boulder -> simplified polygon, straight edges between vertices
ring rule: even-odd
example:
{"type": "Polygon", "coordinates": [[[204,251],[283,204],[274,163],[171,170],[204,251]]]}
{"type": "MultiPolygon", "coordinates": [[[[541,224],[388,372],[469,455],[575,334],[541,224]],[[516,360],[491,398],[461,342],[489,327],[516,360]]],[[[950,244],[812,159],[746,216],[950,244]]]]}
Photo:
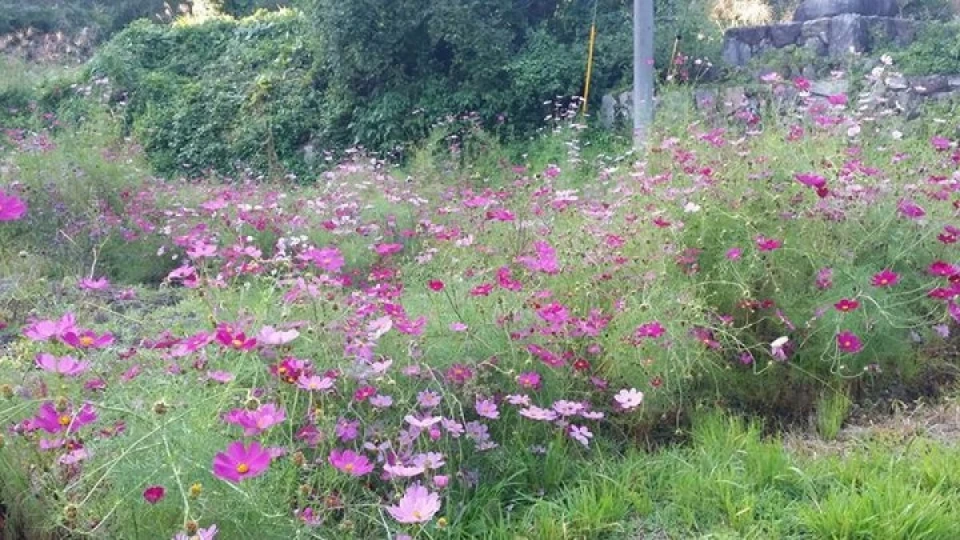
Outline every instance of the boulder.
{"type": "Polygon", "coordinates": [[[873,16],[895,17],[900,13],[896,0],[804,0],[794,13],[794,21],[808,21],[816,19],[846,14],[855,14],[873,16]]]}
{"type": "Polygon", "coordinates": [[[753,56],[751,46],[729,35],[725,41],[722,54],[722,58],[727,65],[734,66],[745,66],[753,56]]]}
{"type": "Polygon", "coordinates": [[[908,80],[912,90],[921,96],[928,96],[950,90],[949,80],[947,76],[938,75],[924,76],[912,77],[908,80]]]}
{"type": "Polygon", "coordinates": [[[830,19],[828,46],[828,53],[835,57],[851,53],[857,53],[865,51],[868,47],[869,34],[860,16],[852,14],[843,14],[830,19]]]}
{"type": "Polygon", "coordinates": [[[802,28],[802,23],[788,23],[769,26],[769,34],[772,45],[777,48],[781,48],[790,45],[795,44],[800,37],[802,28]]]}
{"type": "Polygon", "coordinates": [[[599,113],[599,120],[602,126],[607,129],[612,129],[616,123],[617,101],[615,97],[609,94],[603,96],[599,113]]]}

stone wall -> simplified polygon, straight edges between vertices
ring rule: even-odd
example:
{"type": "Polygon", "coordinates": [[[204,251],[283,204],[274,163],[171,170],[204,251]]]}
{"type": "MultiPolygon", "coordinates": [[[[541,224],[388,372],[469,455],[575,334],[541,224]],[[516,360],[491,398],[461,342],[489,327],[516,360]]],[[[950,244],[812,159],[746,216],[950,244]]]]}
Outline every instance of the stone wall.
{"type": "Polygon", "coordinates": [[[856,14],[843,14],[838,16],[781,24],[731,29],[726,32],[723,51],[723,59],[729,66],[743,67],[753,58],[768,50],[793,46],[806,48],[819,56],[839,57],[852,52],[861,53],[870,51],[880,42],[888,42],[904,47],[913,41],[921,22],[893,17],[871,16],[856,14]]]}

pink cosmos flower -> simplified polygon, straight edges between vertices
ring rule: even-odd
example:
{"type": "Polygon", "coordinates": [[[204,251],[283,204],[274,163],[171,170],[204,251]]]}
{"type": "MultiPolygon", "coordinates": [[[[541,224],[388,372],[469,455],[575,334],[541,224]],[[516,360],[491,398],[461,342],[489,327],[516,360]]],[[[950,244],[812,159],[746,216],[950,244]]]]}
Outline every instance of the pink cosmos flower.
{"type": "Polygon", "coordinates": [[[945,151],[950,149],[951,144],[950,140],[944,137],[940,136],[933,136],[930,141],[935,150],[940,151],[945,151]]]}
{"type": "Polygon", "coordinates": [[[104,348],[113,344],[114,340],[113,336],[108,332],[98,335],[90,330],[73,330],[65,332],[60,339],[66,344],[79,349],[104,348]]]}
{"type": "Polygon", "coordinates": [[[328,458],[329,463],[335,468],[352,476],[358,477],[366,475],[373,471],[374,466],[366,456],[360,455],[350,450],[345,450],[333,449],[328,458]]]}
{"type": "Polygon", "coordinates": [[[215,540],[218,533],[217,525],[212,525],[205,529],[198,529],[195,535],[191,536],[182,532],[177,534],[172,540],[215,540]]]}
{"type": "Polygon", "coordinates": [[[950,316],[954,319],[954,321],[960,324],[960,305],[953,301],[948,302],[948,312],[950,316]]]}
{"type": "Polygon", "coordinates": [[[285,411],[282,407],[278,407],[273,403],[261,405],[257,410],[253,411],[245,409],[235,409],[231,411],[224,416],[224,420],[228,423],[238,425],[244,428],[244,435],[249,437],[257,435],[278,424],[283,422],[286,418],[285,411]]]}
{"type": "Polygon", "coordinates": [[[934,262],[929,266],[928,271],[931,275],[942,277],[949,277],[957,274],[959,270],[956,266],[941,260],[939,260],[934,262]]]}
{"type": "Polygon", "coordinates": [[[623,389],[614,396],[614,399],[618,406],[623,410],[628,411],[632,410],[641,405],[644,399],[644,394],[634,388],[628,389],[623,389]]]}
{"type": "Polygon", "coordinates": [[[727,250],[725,256],[728,260],[735,261],[740,259],[742,255],[742,249],[738,247],[734,247],[727,250]]]}
{"type": "Polygon", "coordinates": [[[483,399],[477,398],[475,405],[475,409],[478,415],[490,419],[498,419],[500,415],[495,402],[491,399],[483,399]]]}
{"type": "Polygon", "coordinates": [[[437,292],[442,291],[445,287],[444,281],[439,280],[429,280],[428,283],[428,287],[433,291],[437,292]]]}
{"type": "Polygon", "coordinates": [[[558,415],[556,412],[550,409],[545,409],[535,406],[530,406],[519,411],[520,415],[532,420],[550,422],[557,419],[558,415]]]}
{"type": "Polygon", "coordinates": [[[811,82],[807,79],[803,77],[795,77],[793,80],[794,85],[797,90],[801,92],[806,92],[810,90],[811,86],[811,82]]]}
{"type": "Polygon", "coordinates": [[[833,285],[833,270],[830,268],[821,268],[817,273],[815,281],[817,288],[823,290],[830,289],[833,285]]]}
{"type": "Polygon", "coordinates": [[[270,453],[254,440],[247,448],[241,441],[235,441],[228,446],[226,452],[217,453],[213,462],[213,473],[218,477],[232,483],[238,483],[243,480],[261,475],[268,469],[271,461],[270,453]]]}
{"type": "Polygon", "coordinates": [[[521,263],[529,270],[533,272],[540,272],[548,274],[557,274],[560,270],[555,251],[546,241],[535,241],[534,245],[536,256],[523,256],[517,258],[517,262],[521,263]]]}
{"type": "Polygon", "coordinates": [[[664,335],[666,329],[657,321],[652,321],[654,322],[645,323],[636,328],[634,335],[637,339],[648,338],[656,339],[664,335]]]}
{"type": "Polygon", "coordinates": [[[59,358],[47,353],[39,353],[36,357],[36,362],[37,366],[46,371],[72,377],[80,374],[90,368],[90,362],[81,362],[70,356],[66,356],[59,358]]]}
{"type": "Polygon", "coordinates": [[[771,355],[776,359],[780,361],[787,361],[787,354],[785,348],[789,342],[789,338],[786,336],[782,336],[771,342],[771,355]]]}
{"type": "Polygon", "coordinates": [[[45,320],[37,321],[24,328],[23,333],[26,337],[34,341],[46,341],[52,338],[59,338],[67,332],[71,332],[75,330],[75,316],[71,313],[67,312],[58,321],[50,320],[45,320]]]}
{"type": "Polygon", "coordinates": [[[96,279],[88,278],[84,278],[79,281],[78,287],[83,290],[107,290],[110,286],[110,281],[105,277],[101,277],[96,279]]]}
{"type": "Polygon", "coordinates": [[[778,240],[765,237],[761,235],[756,237],[755,242],[757,247],[759,251],[764,252],[774,251],[782,246],[782,242],[778,240]]]}
{"type": "Polygon", "coordinates": [[[899,282],[900,276],[896,273],[889,269],[885,269],[873,276],[871,282],[874,287],[886,287],[895,285],[899,282]]]}
{"type": "Polygon", "coordinates": [[[63,411],[58,411],[53,402],[47,401],[40,406],[37,414],[32,421],[34,426],[47,432],[53,434],[64,432],[71,433],[75,432],[84,426],[95,422],[98,417],[91,404],[85,403],[76,413],[72,413],[69,407],[63,411]]]}
{"type": "Polygon", "coordinates": [[[8,195],[0,190],[0,222],[7,222],[19,220],[27,213],[27,204],[21,199],[12,195],[8,195]]]}
{"type": "Polygon", "coordinates": [[[414,484],[407,488],[397,505],[385,507],[387,511],[397,522],[408,524],[429,522],[439,510],[441,505],[439,495],[418,484],[414,484]]]}
{"type": "Polygon", "coordinates": [[[835,309],[841,312],[847,313],[854,311],[859,308],[860,304],[857,300],[853,299],[841,299],[840,301],[834,304],[835,309]]]}
{"type": "Polygon", "coordinates": [[[374,247],[377,254],[381,256],[387,256],[399,253],[403,250],[403,244],[387,243],[381,243],[383,244],[378,244],[374,247]]]}
{"type": "Polygon", "coordinates": [[[863,346],[859,337],[849,331],[845,331],[835,336],[839,350],[845,353],[856,353],[862,350],[863,346]]]}
{"type": "Polygon", "coordinates": [[[307,250],[299,256],[300,259],[311,262],[326,272],[337,273],[341,270],[345,263],[345,259],[339,249],[335,247],[326,247],[321,249],[311,248],[307,250]]]}
{"type": "Polygon", "coordinates": [[[284,345],[289,343],[296,339],[300,334],[295,328],[287,331],[279,331],[272,326],[264,326],[260,331],[256,337],[256,341],[262,344],[276,346],[284,345]]]}
{"type": "Polygon", "coordinates": [[[297,387],[307,391],[324,391],[332,389],[334,385],[334,380],[328,377],[313,375],[301,375],[297,382],[297,387]]]}
{"type": "Polygon", "coordinates": [[[901,200],[898,205],[898,212],[903,216],[912,219],[918,219],[923,218],[926,214],[926,212],[923,208],[912,201],[906,200],[901,200]]]}
{"type": "Polygon", "coordinates": [[[224,347],[240,351],[248,351],[255,347],[257,342],[255,338],[248,338],[244,332],[238,332],[234,333],[230,328],[225,325],[220,325],[217,330],[215,337],[216,341],[220,343],[224,347]]]}
{"type": "Polygon", "coordinates": [[[568,433],[570,437],[579,442],[584,446],[588,448],[591,439],[593,438],[593,434],[587,427],[574,425],[571,424],[568,429],[568,433]]]}
{"type": "Polygon", "coordinates": [[[156,504],[165,497],[165,489],[163,486],[155,485],[156,486],[151,486],[145,489],[143,493],[143,499],[150,504],[156,504]]]}
{"type": "Polygon", "coordinates": [[[811,173],[800,173],[795,175],[795,179],[802,184],[808,187],[819,189],[826,186],[826,179],[822,176],[811,173]]]}
{"type": "Polygon", "coordinates": [[[418,476],[425,472],[425,468],[422,466],[418,466],[414,465],[410,466],[399,464],[388,464],[384,465],[384,471],[391,475],[391,476],[403,478],[410,478],[418,476]]]}
{"type": "Polygon", "coordinates": [[[404,416],[405,421],[412,426],[422,429],[426,429],[438,423],[442,420],[442,417],[433,417],[417,418],[411,415],[404,416]]]}
{"type": "Polygon", "coordinates": [[[523,372],[517,376],[517,382],[520,387],[529,390],[539,390],[541,386],[541,376],[536,372],[531,371],[527,372],[523,372]]]}
{"type": "Polygon", "coordinates": [[[842,106],[848,104],[848,98],[846,94],[835,94],[827,97],[827,101],[832,105],[837,106],[842,106]]]}

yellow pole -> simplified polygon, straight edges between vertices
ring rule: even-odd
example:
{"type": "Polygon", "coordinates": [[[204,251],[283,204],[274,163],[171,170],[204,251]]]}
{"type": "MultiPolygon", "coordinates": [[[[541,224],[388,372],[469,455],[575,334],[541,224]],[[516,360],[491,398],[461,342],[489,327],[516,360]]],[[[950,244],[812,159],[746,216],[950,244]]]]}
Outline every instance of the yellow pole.
{"type": "Polygon", "coordinates": [[[583,112],[585,116],[587,114],[591,80],[595,41],[596,35],[596,25],[594,22],[591,27],[588,54],[588,58],[586,76],[584,95],[584,101],[583,112]]]}

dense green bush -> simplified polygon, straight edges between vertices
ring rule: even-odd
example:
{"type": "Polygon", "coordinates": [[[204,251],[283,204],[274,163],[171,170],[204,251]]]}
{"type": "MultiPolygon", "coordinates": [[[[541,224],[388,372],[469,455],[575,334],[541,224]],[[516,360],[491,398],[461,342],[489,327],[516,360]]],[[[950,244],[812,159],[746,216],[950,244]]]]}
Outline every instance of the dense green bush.
{"type": "Polygon", "coordinates": [[[960,27],[955,23],[929,23],[918,35],[916,40],[908,48],[890,51],[896,61],[896,65],[907,74],[951,74],[960,73],[960,27]]]}
{"type": "MultiPolygon", "coordinates": [[[[417,145],[444,119],[466,114],[503,138],[524,138],[544,127],[544,118],[567,106],[582,91],[588,37],[595,3],[584,1],[496,1],[411,0],[403,2],[310,0],[301,11],[265,12],[244,19],[221,17],[166,26],[140,22],[132,25],[103,47],[91,64],[90,74],[109,78],[116,98],[123,97],[125,121],[144,144],[154,166],[163,173],[194,173],[210,168],[227,171],[240,164],[262,171],[304,170],[303,146],[339,151],[358,144],[388,154],[417,145]]],[[[717,57],[718,29],[705,17],[704,2],[658,1],[657,63],[665,77],[693,78],[707,63],[693,69],[693,58],[717,57]],[[671,62],[674,55],[686,58],[683,62],[671,62]]],[[[632,63],[630,1],[600,0],[595,6],[598,31],[592,94],[595,108],[604,92],[619,90],[629,83],[632,63]]],[[[225,12],[250,9],[266,2],[224,4],[225,12]]]]}
{"type": "Polygon", "coordinates": [[[214,18],[197,24],[157,25],[144,21],[133,24],[105,45],[89,66],[93,77],[106,77],[112,84],[114,96],[123,100],[125,121],[146,149],[154,167],[163,173],[196,172],[209,168],[228,171],[238,162],[264,171],[282,167],[297,170],[297,151],[321,122],[320,79],[314,72],[312,55],[304,40],[304,20],[294,12],[288,11],[239,20],[214,18]]]}

